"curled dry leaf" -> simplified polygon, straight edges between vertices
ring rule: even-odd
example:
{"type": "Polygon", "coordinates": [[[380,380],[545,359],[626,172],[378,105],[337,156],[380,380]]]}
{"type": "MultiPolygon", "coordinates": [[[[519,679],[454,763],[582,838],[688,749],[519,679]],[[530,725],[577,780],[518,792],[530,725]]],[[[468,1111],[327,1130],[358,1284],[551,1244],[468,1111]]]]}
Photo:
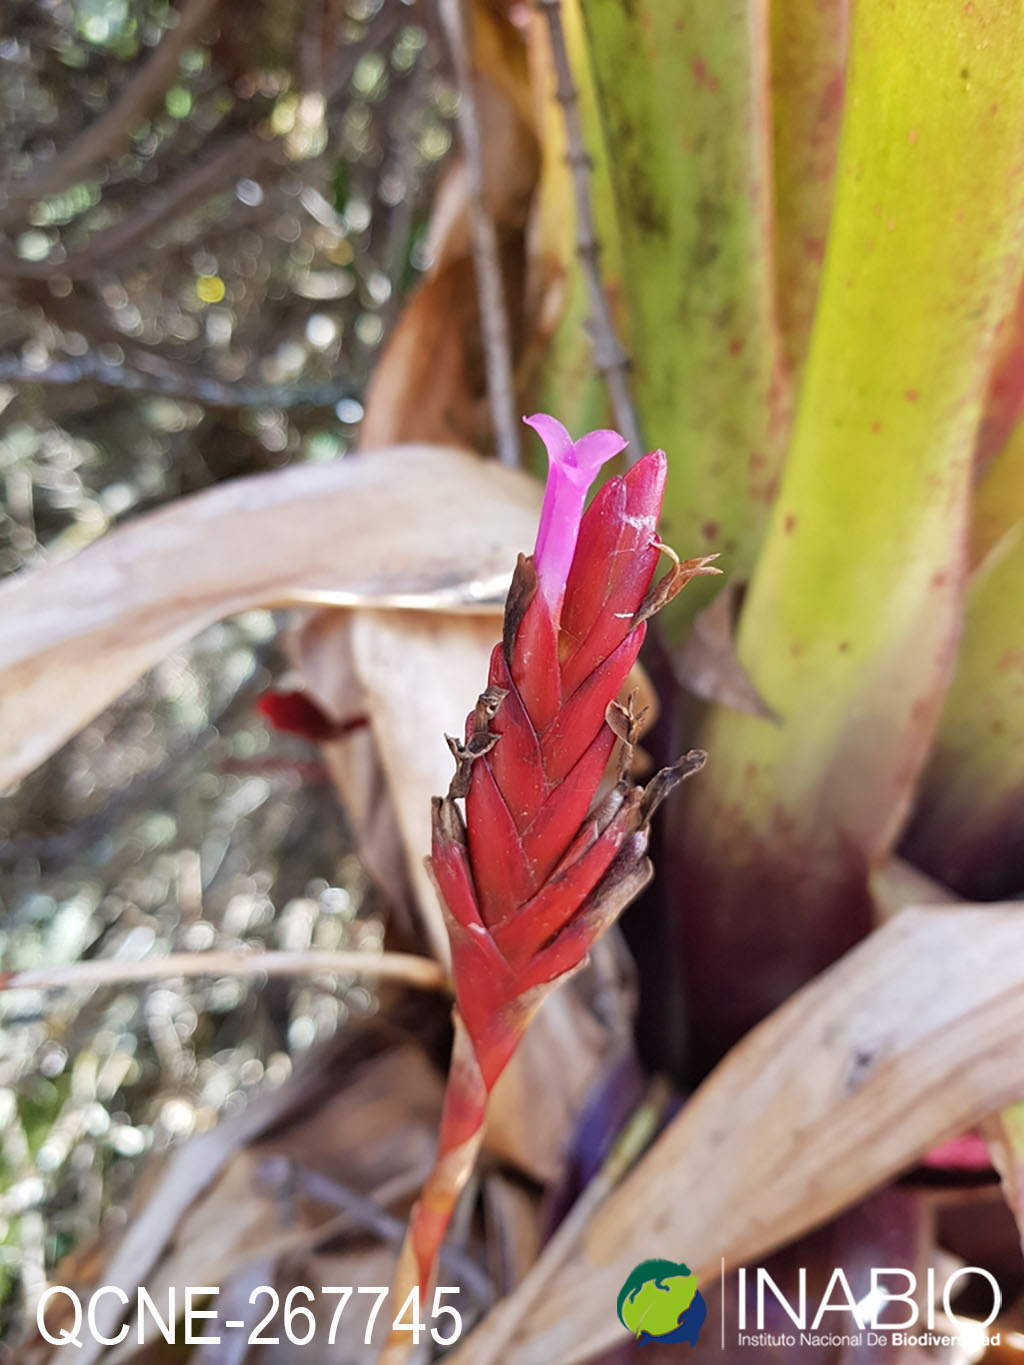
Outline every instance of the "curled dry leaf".
{"type": "Polygon", "coordinates": [[[448,943],[435,892],[422,862],[430,847],[430,799],[448,781],[451,759],[443,734],[456,728],[467,697],[472,698],[474,671],[485,663],[500,627],[500,613],[462,618],[453,614],[370,611],[356,613],[327,611],[306,622],[291,638],[290,651],[308,689],[329,714],[341,717],[365,708],[370,730],[326,745],[328,765],[364,844],[370,835],[367,864],[387,889],[408,883],[421,913],[431,951],[443,963],[448,961],[448,943]]]}
{"type": "MultiPolygon", "coordinates": [[[[452,260],[423,283],[404,310],[373,373],[368,389],[361,439],[365,445],[374,447],[413,439],[485,449],[491,437],[484,356],[480,336],[480,316],[473,262],[469,256],[452,260]]],[[[520,235],[500,237],[500,262],[513,336],[517,341],[523,331],[522,307],[525,259],[520,235]]]]}
{"type": "MultiPolygon", "coordinates": [[[[760,1024],[727,1056],[633,1172],[591,1219],[574,1254],[531,1309],[528,1325],[503,1353],[503,1365],[571,1365],[613,1345],[623,1337],[614,1309],[619,1288],[634,1265],[662,1248],[682,1249],[701,1280],[714,1279],[723,1257],[728,1265],[749,1264],[833,1216],[883,1184],[937,1142],[957,1135],[1024,1093],[1024,1056],[1018,1043],[1024,1022],[1024,920],[1017,905],[909,909],[889,922],[760,1024]]],[[[491,1329],[489,1318],[452,1359],[460,1364],[480,1357],[491,1329]]]]}
{"type": "Polygon", "coordinates": [[[364,454],[322,466],[302,466],[223,484],[120,527],[73,558],[21,574],[0,587],[0,791],[18,781],[175,647],[221,617],[252,608],[315,601],[360,605],[381,604],[479,609],[481,598],[502,597],[516,553],[533,539],[540,491],[530,479],[453,449],[410,445],[389,450],[383,460],[364,454]]]}
{"type": "Polygon", "coordinates": [[[738,656],[735,643],[735,631],[739,608],[740,584],[735,581],[728,584],[696,618],[689,636],[673,657],[673,671],[680,685],[699,698],[736,710],[778,722],[777,713],[764,701],[738,656]]]}

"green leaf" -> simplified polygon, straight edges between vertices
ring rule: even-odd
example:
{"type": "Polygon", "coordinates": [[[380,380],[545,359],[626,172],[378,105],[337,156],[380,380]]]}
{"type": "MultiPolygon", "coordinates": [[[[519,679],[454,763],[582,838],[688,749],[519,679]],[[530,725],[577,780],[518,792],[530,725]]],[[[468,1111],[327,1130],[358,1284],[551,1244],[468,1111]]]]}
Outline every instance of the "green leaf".
{"type": "Polygon", "coordinates": [[[973,502],[970,539],[970,565],[976,568],[1017,525],[1024,522],[1024,420],[1012,432],[1005,447],[992,463],[977,489],[973,502]]]}
{"type": "MultiPolygon", "coordinates": [[[[542,316],[555,306],[561,313],[544,353],[534,407],[557,414],[574,435],[613,424],[603,380],[594,368],[593,344],[587,327],[590,310],[578,253],[578,231],[563,109],[555,98],[556,83],[546,25],[541,20],[531,28],[534,64],[546,96],[540,124],[541,172],[537,198],[540,265],[546,296],[542,316]]],[[[616,314],[617,327],[624,330],[624,309],[615,305],[622,295],[620,246],[607,154],[578,0],[562,0],[561,14],[576,89],[586,152],[590,162],[588,177],[602,278],[616,314]]],[[[546,473],[546,460],[539,456],[538,473],[546,473]]]]}
{"type": "Polygon", "coordinates": [[[759,693],[782,718],[781,725],[717,709],[699,737],[710,758],[697,800],[684,795],[677,814],[676,882],[704,915],[679,914],[690,1007],[704,1034],[704,1065],[782,998],[843,951],[870,927],[867,869],[892,846],[929,745],[952,667],[960,619],[971,458],[997,321],[1008,313],[1018,276],[1013,259],[1024,223],[1024,64],[1024,8],[1008,3],[964,7],[960,0],[919,0],[914,5],[864,0],[857,5],[835,205],[816,322],[791,449],[773,518],[743,610],[737,649],[759,693]]]}
{"type": "MultiPolygon", "coordinates": [[[[661,532],[684,557],[721,550],[726,572],[749,570],[776,489],[781,449],[788,427],[788,403],[776,320],[771,242],[770,121],[768,110],[768,29],[766,0],[708,4],[703,0],[582,0],[607,145],[623,251],[623,277],[628,311],[633,391],[646,443],[669,451],[669,477],[661,532]]],[[[677,639],[710,593],[696,590],[668,608],[663,623],[677,639]]]]}
{"type": "Polygon", "coordinates": [[[905,845],[908,857],[962,895],[984,899],[1017,893],[1024,879],[1024,615],[1024,524],[1023,520],[1001,540],[973,580],[968,593],[966,626],[956,674],[947,698],[930,763],[924,775],[915,816],[905,845]]]}
{"type": "Polygon", "coordinates": [[[841,120],[850,0],[773,0],[771,11],[771,78],[776,232],[775,243],[779,317],[786,360],[793,377],[802,371],[809,346],[832,207],[841,120]]]}

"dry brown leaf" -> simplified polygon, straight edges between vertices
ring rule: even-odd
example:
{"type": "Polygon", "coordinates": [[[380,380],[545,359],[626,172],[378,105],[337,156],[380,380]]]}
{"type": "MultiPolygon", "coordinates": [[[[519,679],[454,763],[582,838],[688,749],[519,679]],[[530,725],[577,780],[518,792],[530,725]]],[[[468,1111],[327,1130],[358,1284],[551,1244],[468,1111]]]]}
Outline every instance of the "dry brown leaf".
{"type": "MultiPolygon", "coordinates": [[[[410,440],[463,445],[482,450],[490,444],[491,432],[475,270],[469,255],[448,261],[441,270],[426,279],[406,305],[376,365],[367,389],[366,411],[361,430],[361,445],[377,447],[410,440]]],[[[514,354],[519,348],[524,329],[525,256],[521,234],[503,234],[499,239],[501,264],[514,354]]]]}
{"type": "Polygon", "coordinates": [[[408,613],[368,612],[354,615],[351,622],[352,646],[357,672],[367,691],[371,726],[392,797],[404,844],[409,853],[409,870],[420,910],[429,923],[432,948],[442,961],[448,961],[448,943],[438,900],[423,861],[430,849],[431,798],[447,789],[453,761],[444,734],[460,734],[487,673],[490,654],[497,639],[495,618],[433,614],[415,617],[408,613]]]}
{"type": "Polygon", "coordinates": [[[10,786],[58,747],[174,647],[223,616],[255,607],[301,602],[386,603],[478,608],[480,597],[500,593],[517,552],[532,544],[541,491],[530,478],[453,449],[412,446],[391,450],[380,460],[368,454],[325,465],[301,466],[220,485],[120,527],[75,557],[17,576],[0,588],[0,790],[10,786]]]}
{"type": "Polygon", "coordinates": [[[727,585],[696,618],[689,636],[673,658],[673,671],[680,685],[697,697],[750,714],[777,721],[778,717],[762,698],[738,656],[735,645],[735,629],[741,585],[734,582],[727,585]]]}
{"type": "MultiPolygon", "coordinates": [[[[404,1176],[405,1196],[396,1213],[403,1217],[434,1152],[443,1085],[421,1048],[370,1023],[331,1043],[282,1089],[251,1104],[244,1113],[185,1145],[171,1158],[150,1200],[135,1210],[120,1244],[106,1263],[93,1264],[86,1284],[120,1286],[132,1300],[139,1285],[144,1285],[158,1303],[167,1301],[167,1288],[175,1285],[180,1306],[187,1285],[225,1283],[255,1262],[305,1250],[336,1223],[338,1209],[301,1193],[287,1200],[262,1176],[269,1166],[284,1159],[300,1170],[317,1173],[358,1193],[373,1195],[404,1176]]],[[[25,1365],[64,1358],[37,1339],[24,1345],[25,1365]]],[[[115,1334],[122,1310],[112,1298],[106,1298],[98,1322],[104,1335],[115,1334]]],[[[132,1334],[108,1356],[112,1364],[140,1357],[132,1334]]],[[[88,1338],[75,1359],[89,1363],[101,1358],[104,1347],[88,1338]]],[[[401,1230],[401,1221],[387,1254],[393,1262],[401,1230]]],[[[83,1280],[62,1279],[59,1266],[56,1282],[83,1284],[83,1280]]]]}
{"type": "Polygon", "coordinates": [[[490,1173],[484,1180],[484,1203],[488,1228],[491,1278],[500,1294],[508,1292],[520,1281],[539,1253],[541,1233],[539,1201],[537,1195],[518,1182],[514,1182],[497,1173],[490,1173]]]}
{"type": "Polygon", "coordinates": [[[500,608],[489,616],[423,615],[406,612],[321,612],[304,622],[289,638],[289,651],[308,691],[330,715],[343,719],[354,714],[366,715],[370,725],[324,747],[328,766],[354,821],[363,860],[389,893],[402,896],[399,906],[406,904],[405,887],[411,887],[434,956],[448,962],[448,940],[435,891],[422,863],[430,848],[430,798],[447,789],[453,762],[443,734],[459,732],[487,673],[489,654],[500,633],[500,608]]]}
{"type": "MultiPolygon", "coordinates": [[[[338,1083],[330,1067],[303,1066],[285,1086],[250,1103],[242,1113],[224,1119],[214,1128],[189,1142],[165,1160],[155,1179],[147,1179],[148,1168],[138,1183],[139,1196],[123,1238],[102,1261],[80,1248],[74,1252],[66,1278],[63,1261],[56,1269],[56,1283],[77,1283],[86,1275],[97,1284],[118,1286],[131,1297],[140,1285],[145,1283],[173,1237],[180,1217],[204,1192],[212,1187],[233,1155],[264,1132],[318,1102],[325,1090],[338,1083]]],[[[89,1341],[76,1356],[79,1365],[89,1365],[103,1350],[96,1341],[89,1341]]],[[[40,1338],[31,1357],[32,1361],[48,1358],[51,1352],[41,1349],[40,1338]]],[[[26,1361],[32,1348],[26,1348],[26,1361]]]]}
{"type": "MultiPolygon", "coordinates": [[[[883,1184],[930,1146],[960,1133],[1024,1093],[1024,920],[1017,905],[908,909],[870,936],[758,1026],[725,1058],[630,1176],[595,1214],[575,1255],[551,1281],[521,1334],[502,1354],[503,1365],[571,1365],[623,1340],[615,1309],[617,1292],[630,1270],[641,1260],[657,1254],[685,1255],[701,1279],[713,1279],[723,1257],[728,1265],[748,1264],[821,1223],[883,1184]]],[[[487,1342],[488,1322],[452,1358],[470,1363],[487,1342]]]]}
{"type": "Polygon", "coordinates": [[[549,996],[528,1029],[522,1043],[492,1091],[486,1120],[485,1149],[509,1161],[541,1184],[551,1184],[561,1172],[577,1116],[615,1048],[616,1040],[600,1025],[583,997],[587,984],[585,976],[549,996]]]}

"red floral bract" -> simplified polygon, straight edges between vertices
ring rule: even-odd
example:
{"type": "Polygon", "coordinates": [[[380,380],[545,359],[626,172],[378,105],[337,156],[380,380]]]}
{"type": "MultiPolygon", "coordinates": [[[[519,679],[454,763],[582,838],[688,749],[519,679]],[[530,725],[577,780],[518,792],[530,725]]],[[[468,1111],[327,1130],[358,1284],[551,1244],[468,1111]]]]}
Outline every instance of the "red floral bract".
{"type": "MultiPolygon", "coordinates": [[[[462,741],[448,737],[457,766],[449,793],[434,800],[431,868],[449,927],[456,1001],[456,1039],[444,1110],[437,1165],[414,1212],[399,1274],[400,1289],[417,1282],[425,1293],[452,1210],[477,1153],[488,1095],[547,991],[582,964],[590,946],[653,875],[646,852],[650,814],[671,787],[703,765],[704,754],[692,751],[641,789],[627,775],[638,724],[632,695],[619,701],[645,635],[647,619],[696,575],[715,571],[706,559],[678,562],[653,582],[662,547],[655,534],[667,467],[663,452],[647,454],[625,476],[609,479],[581,519],[584,485],[575,519],[560,512],[557,534],[551,535],[552,486],[575,456],[567,432],[547,418],[552,472],[541,528],[549,531],[547,568],[564,561],[565,582],[542,589],[535,557],[520,556],[506,605],[503,640],[492,653],[487,687],[469,716],[462,741]],[[570,537],[573,551],[567,560],[556,537],[570,537]]],[[[597,472],[594,450],[614,453],[622,444],[614,432],[590,435],[591,480],[597,472]]]]}

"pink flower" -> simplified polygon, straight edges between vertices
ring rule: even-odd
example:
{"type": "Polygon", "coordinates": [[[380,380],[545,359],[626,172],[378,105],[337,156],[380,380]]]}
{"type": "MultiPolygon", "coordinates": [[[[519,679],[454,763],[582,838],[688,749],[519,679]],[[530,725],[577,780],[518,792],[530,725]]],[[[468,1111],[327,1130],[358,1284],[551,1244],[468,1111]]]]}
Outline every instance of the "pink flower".
{"type": "Polygon", "coordinates": [[[547,414],[536,414],[522,419],[538,433],[545,445],[549,460],[549,473],[534,554],[539,590],[547,603],[553,619],[557,623],[577,540],[587,494],[602,465],[625,447],[627,442],[619,433],[605,428],[592,431],[574,442],[562,423],[547,414]]]}

